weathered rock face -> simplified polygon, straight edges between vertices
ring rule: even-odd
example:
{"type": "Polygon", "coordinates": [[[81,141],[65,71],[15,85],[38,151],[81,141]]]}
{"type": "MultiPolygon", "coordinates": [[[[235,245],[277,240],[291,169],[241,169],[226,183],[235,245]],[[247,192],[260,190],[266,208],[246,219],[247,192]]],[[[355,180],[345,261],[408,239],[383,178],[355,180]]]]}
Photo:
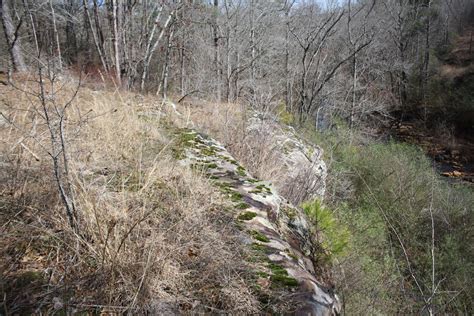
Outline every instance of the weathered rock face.
{"type": "MultiPolygon", "coordinates": [[[[275,189],[267,182],[260,181],[252,177],[218,142],[192,130],[182,130],[178,135],[177,157],[185,164],[204,171],[221,191],[225,195],[232,201],[234,206],[232,212],[246,234],[246,242],[255,254],[253,264],[257,278],[256,283],[261,293],[268,293],[276,290],[283,297],[291,312],[301,315],[336,315],[340,310],[340,304],[338,298],[330,289],[319,282],[312,261],[309,256],[310,249],[314,249],[311,243],[309,224],[303,212],[292,205],[276,193],[275,189]]],[[[288,166],[292,167],[290,161],[296,163],[302,158],[296,154],[288,157],[288,166]]],[[[276,314],[283,311],[275,310],[276,314]]],[[[324,166],[319,159],[319,165],[324,166]]]]}
{"type": "Polygon", "coordinates": [[[325,181],[327,174],[327,169],[322,157],[322,149],[318,147],[305,142],[298,136],[293,128],[287,126],[283,127],[275,119],[268,115],[255,114],[249,121],[247,129],[250,138],[255,138],[249,144],[259,145],[263,139],[271,147],[272,157],[275,163],[281,166],[281,176],[277,177],[275,183],[277,189],[280,194],[290,200],[294,205],[298,205],[305,201],[317,198],[323,198],[325,191],[325,181]]]}

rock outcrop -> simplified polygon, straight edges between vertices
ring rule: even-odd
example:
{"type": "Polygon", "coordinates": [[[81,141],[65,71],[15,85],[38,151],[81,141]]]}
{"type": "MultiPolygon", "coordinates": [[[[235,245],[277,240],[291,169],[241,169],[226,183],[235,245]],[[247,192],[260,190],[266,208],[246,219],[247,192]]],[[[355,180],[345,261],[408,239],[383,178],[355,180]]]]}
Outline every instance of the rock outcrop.
{"type": "MultiPolygon", "coordinates": [[[[177,141],[175,153],[177,158],[185,164],[197,169],[203,170],[214,183],[233,203],[232,210],[236,219],[247,237],[245,241],[249,246],[254,254],[254,263],[256,279],[256,286],[263,296],[270,291],[277,289],[285,298],[287,304],[292,312],[301,315],[337,315],[340,310],[340,303],[337,297],[329,287],[325,286],[318,280],[313,263],[309,255],[312,248],[309,225],[303,212],[278,195],[270,183],[261,181],[252,177],[232,156],[220,143],[204,135],[191,130],[180,130],[177,135],[177,141]]],[[[292,141],[287,161],[289,168],[303,158],[294,153],[301,149],[296,142],[292,141]]],[[[323,166],[320,160],[319,165],[323,166]]],[[[282,311],[272,311],[277,313],[282,311]]]]}
{"type": "Polygon", "coordinates": [[[275,164],[281,166],[281,176],[276,179],[275,185],[279,193],[289,199],[293,204],[298,205],[302,202],[316,198],[323,198],[325,191],[325,181],[327,174],[327,169],[322,157],[322,149],[306,142],[300,138],[292,127],[282,125],[278,123],[276,119],[269,115],[257,114],[249,119],[247,130],[249,138],[255,138],[248,143],[256,145],[261,144],[262,140],[269,144],[269,149],[272,153],[272,158],[275,164]]]}

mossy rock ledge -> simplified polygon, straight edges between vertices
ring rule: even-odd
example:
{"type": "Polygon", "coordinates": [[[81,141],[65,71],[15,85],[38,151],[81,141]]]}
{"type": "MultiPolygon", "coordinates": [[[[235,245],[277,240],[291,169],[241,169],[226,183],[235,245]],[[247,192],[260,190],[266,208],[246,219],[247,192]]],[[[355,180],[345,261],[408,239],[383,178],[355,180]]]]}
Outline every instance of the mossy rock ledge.
{"type": "Polygon", "coordinates": [[[295,314],[302,315],[337,315],[341,309],[340,301],[332,289],[320,282],[315,274],[315,269],[308,255],[312,245],[309,236],[309,224],[303,212],[292,205],[278,194],[270,183],[253,178],[245,168],[239,164],[225,148],[217,141],[193,130],[183,129],[176,133],[176,157],[184,164],[204,173],[224,195],[229,198],[236,222],[248,236],[248,244],[256,254],[253,263],[257,280],[257,286],[260,290],[262,285],[268,287],[265,296],[274,291],[280,295],[284,294],[285,300],[295,314]]]}
{"type": "Polygon", "coordinates": [[[323,197],[326,189],[326,185],[327,168],[323,158],[323,149],[304,140],[296,131],[293,127],[287,126],[281,123],[278,117],[268,113],[263,113],[255,112],[248,118],[246,131],[249,146],[253,146],[256,151],[258,146],[265,146],[266,150],[270,151],[275,163],[279,165],[282,172],[274,184],[280,194],[286,197],[295,205],[299,205],[305,201],[323,197]]]}

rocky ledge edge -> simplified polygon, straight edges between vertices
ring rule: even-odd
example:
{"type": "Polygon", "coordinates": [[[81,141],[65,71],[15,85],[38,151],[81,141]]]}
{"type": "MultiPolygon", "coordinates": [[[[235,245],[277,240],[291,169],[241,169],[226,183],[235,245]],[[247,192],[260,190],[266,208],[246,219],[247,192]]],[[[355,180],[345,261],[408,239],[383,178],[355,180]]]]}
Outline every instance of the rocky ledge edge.
{"type": "Polygon", "coordinates": [[[204,172],[220,190],[225,195],[232,201],[236,220],[248,237],[245,241],[257,255],[258,259],[255,263],[258,287],[271,287],[286,292],[285,299],[297,315],[339,315],[341,308],[340,301],[332,289],[318,281],[313,263],[309,256],[310,249],[314,249],[311,243],[309,224],[304,213],[299,209],[288,202],[277,193],[270,183],[256,179],[249,174],[219,142],[205,135],[189,129],[182,129],[176,132],[176,142],[174,148],[175,155],[183,164],[204,172]]]}

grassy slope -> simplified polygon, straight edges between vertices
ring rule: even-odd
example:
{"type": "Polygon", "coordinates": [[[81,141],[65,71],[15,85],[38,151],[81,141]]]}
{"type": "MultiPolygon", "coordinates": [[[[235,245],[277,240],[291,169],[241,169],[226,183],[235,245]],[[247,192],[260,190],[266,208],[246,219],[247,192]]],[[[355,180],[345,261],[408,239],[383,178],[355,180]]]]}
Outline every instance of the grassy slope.
{"type": "MultiPolygon", "coordinates": [[[[7,313],[24,313],[62,311],[65,307],[77,310],[152,312],[168,313],[174,310],[199,312],[224,310],[238,313],[254,313],[260,309],[248,279],[247,252],[240,240],[241,234],[227,212],[228,202],[209,184],[209,180],[179,165],[172,156],[173,135],[169,132],[174,123],[171,116],[159,118],[160,103],[152,98],[119,92],[97,91],[85,88],[80,91],[68,116],[66,129],[71,160],[70,173],[80,214],[80,233],[86,238],[80,239],[69,227],[52,178],[51,161],[47,153],[49,142],[45,128],[37,113],[38,103],[35,98],[10,87],[0,86],[1,111],[14,125],[1,121],[0,216],[1,228],[0,263],[2,274],[1,290],[4,301],[0,309],[7,313]]],[[[69,83],[54,97],[58,104],[64,103],[74,90],[69,83]]],[[[24,77],[20,88],[32,92],[37,88],[24,77]]]]}

